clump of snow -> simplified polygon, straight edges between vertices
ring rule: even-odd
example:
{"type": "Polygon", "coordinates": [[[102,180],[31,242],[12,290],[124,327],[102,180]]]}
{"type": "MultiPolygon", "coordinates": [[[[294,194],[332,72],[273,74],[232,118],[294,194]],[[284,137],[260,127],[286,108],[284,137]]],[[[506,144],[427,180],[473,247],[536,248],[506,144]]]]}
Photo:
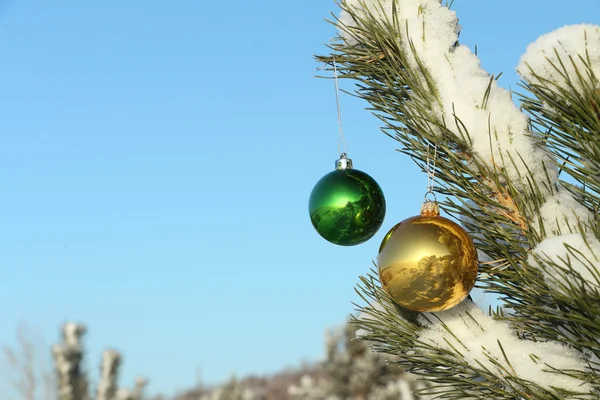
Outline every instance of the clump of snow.
{"type": "Polygon", "coordinates": [[[531,228],[538,229],[540,217],[547,237],[532,250],[528,259],[528,263],[542,271],[546,283],[555,290],[562,291],[570,287],[570,283],[580,286],[577,282],[582,280],[586,283],[600,287],[600,271],[598,267],[600,259],[600,241],[592,235],[585,232],[586,226],[593,218],[592,213],[575,199],[571,193],[563,190],[548,198],[540,208],[539,217],[532,221],[531,228]],[[580,232],[580,223],[583,227],[584,232],[580,232]]]}
{"type": "MultiPolygon", "coordinates": [[[[412,40],[416,54],[429,73],[435,84],[441,101],[434,113],[439,118],[443,119],[447,127],[459,137],[465,127],[472,141],[472,150],[492,168],[505,168],[512,182],[519,182],[519,170],[524,170],[524,166],[520,165],[520,157],[533,173],[534,177],[542,181],[545,177],[545,168],[552,163],[542,161],[547,160],[547,154],[535,146],[533,140],[525,134],[528,132],[528,118],[514,104],[508,91],[499,87],[495,81],[490,83],[491,75],[481,68],[480,61],[465,45],[455,46],[458,38],[459,26],[455,13],[441,4],[439,0],[399,0],[396,7],[404,49],[410,67],[417,68],[417,62],[410,46],[412,40]],[[511,153],[517,167],[510,162],[507,153],[511,153]],[[486,104],[484,98],[489,86],[489,95],[486,104]],[[404,36],[404,32],[408,32],[408,41],[404,36]]],[[[366,0],[363,5],[376,17],[392,19],[392,0],[366,0]]],[[[345,5],[357,11],[358,15],[364,15],[360,0],[347,0],[345,5]]],[[[350,26],[357,26],[347,12],[343,11],[340,16],[340,23],[350,26]]],[[[349,44],[355,44],[355,40],[342,29],[340,35],[349,44]]]]}
{"type": "Polygon", "coordinates": [[[477,367],[479,363],[502,379],[506,380],[506,371],[514,371],[514,375],[534,383],[546,389],[559,388],[583,394],[591,391],[593,387],[583,381],[557,372],[572,370],[586,372],[586,364],[582,355],[576,351],[554,342],[533,342],[519,339],[512,331],[507,322],[494,319],[480,310],[474,303],[467,301],[447,311],[421,316],[421,322],[429,327],[420,333],[419,340],[434,345],[438,348],[450,351],[454,353],[456,349],[462,353],[466,362],[477,367]],[[506,360],[502,348],[510,364],[506,360]],[[494,364],[498,363],[501,367],[494,364]]]}
{"type": "Polygon", "coordinates": [[[517,69],[523,79],[531,83],[541,83],[535,74],[569,92],[576,92],[581,95],[584,84],[577,76],[577,70],[586,84],[592,83],[596,88],[600,88],[600,26],[588,24],[578,24],[563,27],[553,32],[540,36],[534,43],[530,44],[521,59],[517,69]],[[586,73],[587,68],[580,56],[588,63],[595,76],[594,80],[586,73]],[[570,82],[566,80],[565,76],[569,76],[570,82]]]}
{"type": "Polygon", "coordinates": [[[598,267],[600,259],[600,241],[594,237],[584,237],[578,233],[573,233],[560,236],[549,237],[540,243],[533,250],[528,260],[528,264],[540,267],[538,260],[545,264],[547,268],[540,268],[544,274],[545,281],[555,290],[564,290],[564,288],[569,286],[569,282],[580,280],[600,288],[600,271],[598,267]],[[550,264],[556,264],[566,269],[566,271],[558,270],[550,264]]]}
{"type": "Polygon", "coordinates": [[[547,235],[551,236],[577,232],[579,222],[585,224],[594,217],[590,211],[576,200],[571,193],[565,190],[561,190],[553,196],[547,198],[544,204],[540,207],[539,218],[535,218],[530,225],[537,230],[540,224],[540,219],[547,235]]]}
{"type": "MultiPolygon", "coordinates": [[[[353,10],[356,15],[362,18],[365,18],[365,11],[361,3],[364,3],[367,9],[373,14],[383,19],[392,15],[393,10],[392,1],[388,1],[384,0],[380,1],[376,0],[345,0],[344,2],[347,7],[353,10]]],[[[357,23],[347,11],[343,9],[340,14],[338,29],[340,37],[342,37],[347,44],[352,45],[357,44],[357,40],[352,35],[357,33],[350,29],[357,26],[357,23]],[[350,28],[349,31],[344,28],[350,28]]]]}

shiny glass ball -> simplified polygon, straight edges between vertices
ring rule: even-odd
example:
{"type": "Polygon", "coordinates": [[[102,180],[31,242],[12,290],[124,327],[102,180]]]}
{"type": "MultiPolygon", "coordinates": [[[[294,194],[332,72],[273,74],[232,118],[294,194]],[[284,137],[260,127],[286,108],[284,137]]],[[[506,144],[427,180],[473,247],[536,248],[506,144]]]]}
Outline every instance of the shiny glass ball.
{"type": "Polygon", "coordinates": [[[419,215],[407,219],[394,226],[387,234],[381,244],[377,261],[381,284],[396,303],[413,311],[434,312],[446,310],[458,304],[466,298],[474,286],[478,269],[478,257],[473,241],[465,230],[453,221],[438,215],[419,215]]]}
{"type": "Polygon", "coordinates": [[[324,239],[337,245],[348,246],[356,245],[365,242],[375,235],[383,223],[386,209],[385,199],[381,188],[371,176],[359,170],[350,168],[335,170],[327,174],[317,182],[311,193],[309,201],[309,212],[312,224],[316,230],[324,239]]]}

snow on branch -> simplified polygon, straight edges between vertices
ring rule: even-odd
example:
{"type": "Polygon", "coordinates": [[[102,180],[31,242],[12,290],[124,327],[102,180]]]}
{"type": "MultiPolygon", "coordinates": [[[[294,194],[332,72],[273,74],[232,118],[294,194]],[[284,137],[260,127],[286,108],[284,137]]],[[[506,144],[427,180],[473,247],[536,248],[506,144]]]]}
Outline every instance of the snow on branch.
{"type": "Polygon", "coordinates": [[[575,377],[576,373],[586,373],[587,364],[579,353],[558,343],[550,342],[533,342],[519,339],[512,331],[507,322],[497,320],[481,311],[473,302],[467,301],[448,311],[432,314],[425,314],[421,317],[422,323],[429,326],[419,334],[419,340],[425,343],[430,343],[436,347],[453,353],[458,351],[470,365],[483,367],[496,375],[509,386],[514,384],[514,377],[531,382],[547,390],[558,388],[581,394],[590,393],[592,386],[575,377]],[[570,377],[567,373],[574,372],[570,377]]]}
{"type": "Polygon", "coordinates": [[[595,286],[596,290],[600,289],[600,274],[595,266],[600,260],[600,242],[594,237],[585,238],[580,234],[566,234],[566,235],[547,238],[534,249],[529,259],[529,263],[543,270],[546,283],[552,288],[569,295],[568,290],[572,285],[579,287],[583,285],[590,285],[595,286]]]}
{"type": "Polygon", "coordinates": [[[588,24],[580,24],[563,27],[555,31],[541,36],[533,43],[529,45],[526,52],[522,57],[517,69],[523,79],[533,84],[550,85],[576,95],[582,96],[585,87],[591,85],[596,89],[600,89],[600,26],[588,24]],[[593,72],[589,75],[585,72],[588,68],[593,72]]]}
{"type": "MultiPolygon", "coordinates": [[[[516,183],[521,180],[520,170],[524,167],[520,162],[521,157],[533,176],[541,180],[547,175],[545,169],[551,164],[543,162],[548,156],[535,146],[533,139],[527,136],[529,125],[528,117],[517,108],[508,91],[500,87],[491,75],[481,67],[479,58],[467,47],[458,43],[458,34],[460,27],[455,13],[435,0],[347,0],[341,4],[356,14],[356,18],[343,9],[339,19],[340,35],[348,45],[359,45],[361,18],[365,18],[367,8],[371,16],[389,21],[393,20],[395,10],[404,51],[412,69],[419,70],[417,59],[425,68],[435,83],[439,100],[438,109],[432,112],[460,139],[466,130],[474,151],[492,170],[504,167],[509,178],[516,183]],[[516,165],[508,160],[509,153],[516,165]]],[[[548,174],[554,178],[557,173],[553,170],[548,174]]]]}
{"type": "Polygon", "coordinates": [[[546,199],[546,201],[540,208],[540,218],[536,218],[531,225],[541,231],[542,226],[547,236],[559,235],[569,233],[574,233],[579,231],[578,226],[581,223],[586,224],[593,219],[592,213],[584,206],[574,199],[573,195],[565,190],[561,190],[546,199]]]}

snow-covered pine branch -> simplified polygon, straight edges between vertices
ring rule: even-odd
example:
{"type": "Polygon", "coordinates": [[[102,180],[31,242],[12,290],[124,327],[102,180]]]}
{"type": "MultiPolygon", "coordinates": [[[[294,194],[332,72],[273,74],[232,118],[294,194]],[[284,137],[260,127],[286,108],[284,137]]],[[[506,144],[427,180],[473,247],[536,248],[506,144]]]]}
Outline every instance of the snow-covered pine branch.
{"type": "Polygon", "coordinates": [[[508,91],[500,87],[490,74],[481,67],[479,58],[466,46],[458,44],[459,26],[456,14],[436,0],[402,0],[397,2],[372,0],[350,0],[344,2],[346,10],[342,10],[340,32],[342,37],[352,43],[357,44],[356,39],[348,35],[348,27],[357,26],[353,15],[365,18],[365,10],[387,21],[397,20],[397,29],[407,40],[402,40],[401,45],[407,62],[406,69],[419,70],[422,66],[433,81],[438,99],[433,110],[434,115],[458,138],[467,133],[470,140],[471,150],[492,168],[500,167],[505,168],[512,183],[524,179],[520,171],[525,165],[531,170],[532,176],[540,180],[548,173],[557,174],[553,171],[545,171],[543,161],[548,155],[536,147],[534,142],[528,135],[528,119],[513,102],[508,91]],[[516,165],[508,162],[506,153],[511,153],[516,165]],[[355,9],[357,14],[348,14],[348,9],[355,9]]]}
{"type": "Polygon", "coordinates": [[[600,92],[600,27],[588,24],[582,24],[564,27],[542,36],[528,47],[519,64],[518,70],[530,95],[522,94],[522,107],[529,112],[539,141],[554,154],[556,165],[577,183],[561,182],[592,212],[596,212],[600,206],[599,200],[600,192],[600,137],[600,92]]]}
{"type": "MultiPolygon", "coordinates": [[[[600,168],[600,126],[598,73],[599,61],[598,27],[566,28],[530,47],[520,66],[530,69],[522,73],[543,103],[543,85],[554,85],[556,102],[526,109],[531,113],[546,112],[532,119],[514,104],[509,92],[499,87],[493,76],[482,69],[478,58],[465,46],[458,43],[459,24],[455,14],[437,0],[346,0],[341,3],[343,9],[338,21],[340,41],[331,45],[342,74],[358,81],[358,95],[369,102],[384,125],[382,130],[405,146],[401,150],[422,166],[431,143],[439,147],[437,170],[443,193],[453,195],[445,203],[446,211],[465,217],[466,227],[475,232],[477,248],[498,262],[480,265],[485,278],[480,279],[487,289],[503,297],[515,313],[505,322],[498,321],[466,303],[453,310],[423,317],[416,322],[402,310],[362,308],[372,318],[358,322],[376,349],[403,357],[404,364],[448,387],[448,398],[467,398],[486,391],[486,398],[583,398],[595,398],[600,382],[598,361],[600,354],[600,299],[598,288],[600,246],[597,209],[600,179],[584,178],[586,164],[600,168]],[[591,185],[591,190],[561,181],[559,170],[572,155],[581,163],[570,169],[574,178],[591,185]],[[567,103],[576,97],[587,104],[569,112],[562,109],[562,121],[553,121],[550,114],[557,104],[567,103]],[[552,143],[536,125],[564,128],[552,143]],[[588,150],[576,144],[578,136],[591,137],[588,150]],[[573,64],[567,67],[557,66],[552,54],[573,64]]],[[[368,279],[363,281],[364,295],[376,300],[381,296],[368,279]]],[[[330,63],[330,55],[319,59],[330,63]]]]}

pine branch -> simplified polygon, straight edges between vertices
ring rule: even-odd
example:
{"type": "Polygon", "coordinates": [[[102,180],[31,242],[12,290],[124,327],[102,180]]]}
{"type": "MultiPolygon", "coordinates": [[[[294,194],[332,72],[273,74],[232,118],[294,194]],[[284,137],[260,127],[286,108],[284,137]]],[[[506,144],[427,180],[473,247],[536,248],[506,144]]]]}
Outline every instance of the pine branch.
{"type": "Polygon", "coordinates": [[[562,390],[550,391],[517,376],[513,370],[507,370],[490,355],[488,359],[503,375],[478,362],[474,363],[466,361],[462,347],[455,347],[450,350],[442,350],[420,339],[420,333],[425,329],[423,322],[428,319],[437,319],[436,314],[423,314],[419,322],[412,322],[404,317],[413,318],[416,313],[398,307],[381,288],[373,272],[362,278],[358,290],[362,298],[369,304],[378,304],[377,308],[370,306],[358,306],[356,310],[362,313],[352,322],[365,333],[360,337],[369,342],[369,346],[374,350],[397,358],[396,363],[409,372],[425,377],[434,385],[424,390],[419,394],[443,393],[444,399],[513,399],[517,398],[538,399],[563,399],[567,396],[576,396],[576,394],[562,390]]]}
{"type": "MultiPolygon", "coordinates": [[[[452,104],[444,101],[431,72],[416,50],[416,40],[425,40],[425,28],[421,38],[410,37],[408,25],[399,20],[396,1],[392,1],[391,12],[380,3],[369,9],[363,1],[355,8],[342,1],[340,6],[351,19],[350,23],[334,22],[344,35],[331,45],[332,54],[316,57],[320,61],[331,64],[334,57],[342,77],[357,81],[357,96],[367,101],[372,112],[382,123],[383,132],[400,143],[400,152],[408,155],[424,170],[431,146],[437,146],[436,175],[441,183],[438,192],[449,196],[441,206],[452,215],[460,216],[465,226],[472,234],[478,249],[495,262],[481,263],[479,285],[488,291],[501,295],[514,313],[510,320],[524,340],[543,341],[554,340],[598,357],[597,322],[590,318],[596,311],[594,304],[599,304],[597,293],[585,285],[570,285],[558,291],[548,283],[547,271],[565,266],[550,259],[532,258],[530,252],[547,239],[551,232],[564,226],[583,237],[591,232],[597,239],[599,222],[577,219],[576,223],[544,220],[542,211],[549,200],[561,194],[565,184],[557,180],[551,164],[569,167],[574,155],[571,148],[556,162],[548,154],[560,155],[559,146],[566,147],[571,131],[564,129],[562,141],[538,134],[531,142],[531,149],[539,158],[523,152],[530,151],[526,146],[509,151],[500,147],[499,133],[488,118],[489,158],[482,158],[480,142],[475,152],[475,138],[468,122],[462,120],[452,104]],[[536,143],[541,147],[548,145],[552,152],[535,150],[536,143]]],[[[464,364],[458,346],[444,352],[415,340],[415,334],[422,328],[419,317],[398,309],[386,315],[368,306],[358,308],[373,319],[360,325],[372,332],[368,337],[375,350],[401,356],[403,365],[431,378],[441,385],[456,385],[458,380],[468,377],[455,388],[441,387],[445,398],[461,398],[485,391],[493,398],[512,398],[517,391],[523,398],[564,398],[565,394],[559,387],[549,391],[517,376],[509,369],[502,374],[464,364]]],[[[597,210],[595,180],[586,181],[585,189],[578,192],[570,187],[589,208],[597,210]]],[[[494,77],[490,76],[478,107],[492,114],[491,96],[499,97],[494,77]]],[[[571,375],[598,387],[597,367],[590,362],[587,373],[563,371],[564,376],[571,375]]],[[[369,290],[361,296],[365,301],[371,296],[380,299],[384,294],[377,292],[371,279],[362,280],[369,290]]],[[[594,112],[597,99],[593,98],[588,108],[575,107],[580,114],[594,112]]],[[[584,157],[591,166],[600,158],[595,150],[584,157]]],[[[581,169],[571,168],[573,176],[584,175],[581,169]]],[[[569,279],[569,268],[559,277],[569,279]]],[[[585,130],[579,121],[573,129],[585,130]]],[[[508,132],[512,142],[514,134],[509,127],[508,132]]]]}
{"type": "MultiPolygon", "coordinates": [[[[515,264],[526,257],[527,220],[531,219],[530,198],[536,199],[538,205],[542,200],[539,190],[524,199],[522,193],[511,185],[503,168],[490,168],[472,152],[469,132],[462,128],[457,136],[446,125],[446,121],[441,120],[430,112],[440,106],[434,82],[422,63],[416,72],[406,66],[410,65],[401,42],[405,36],[399,30],[398,21],[389,21],[368,13],[365,18],[352,13],[358,27],[351,28],[341,27],[361,39],[360,45],[348,46],[343,42],[330,45],[335,54],[317,57],[321,62],[331,63],[334,57],[343,77],[357,80],[357,95],[371,104],[371,109],[384,124],[383,131],[402,145],[401,151],[413,158],[423,170],[432,145],[438,146],[436,175],[442,185],[437,191],[454,197],[441,205],[449,214],[460,215],[471,221],[469,230],[481,237],[480,243],[495,243],[499,237],[509,245],[500,248],[494,245],[482,250],[493,259],[516,259],[515,264]]],[[[459,116],[455,115],[456,126],[461,126],[459,116]]],[[[418,54],[412,53],[413,57],[419,62],[418,54]]],[[[489,273],[484,266],[482,272],[489,273]]]]}

